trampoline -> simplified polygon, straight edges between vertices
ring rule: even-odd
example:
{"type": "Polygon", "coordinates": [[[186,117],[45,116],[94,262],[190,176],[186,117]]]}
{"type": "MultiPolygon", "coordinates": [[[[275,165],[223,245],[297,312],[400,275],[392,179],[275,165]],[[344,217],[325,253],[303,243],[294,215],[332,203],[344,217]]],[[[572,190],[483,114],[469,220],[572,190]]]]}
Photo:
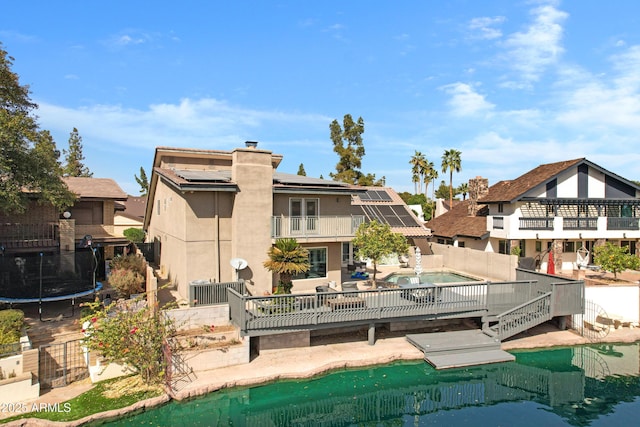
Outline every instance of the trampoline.
{"type": "Polygon", "coordinates": [[[36,253],[18,254],[0,257],[0,302],[10,305],[36,303],[40,303],[40,320],[42,320],[42,303],[70,300],[73,314],[76,300],[96,294],[102,290],[103,284],[96,280],[96,274],[98,258],[90,248],[69,254],[52,254],[36,253]]]}

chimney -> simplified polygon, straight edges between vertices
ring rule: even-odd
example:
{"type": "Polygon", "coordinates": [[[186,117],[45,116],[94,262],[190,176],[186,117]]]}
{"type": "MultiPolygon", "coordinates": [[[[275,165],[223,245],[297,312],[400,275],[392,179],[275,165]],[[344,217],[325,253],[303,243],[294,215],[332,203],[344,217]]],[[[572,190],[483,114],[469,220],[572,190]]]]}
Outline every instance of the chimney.
{"type": "Polygon", "coordinates": [[[253,149],[257,148],[258,142],[256,141],[246,141],[245,143],[245,147],[248,148],[253,148],[253,149]]]}
{"type": "Polygon", "coordinates": [[[477,176],[476,178],[470,179],[468,184],[469,190],[469,199],[468,214],[471,216],[475,216],[482,206],[478,206],[478,200],[482,198],[488,194],[488,179],[477,176]]]}

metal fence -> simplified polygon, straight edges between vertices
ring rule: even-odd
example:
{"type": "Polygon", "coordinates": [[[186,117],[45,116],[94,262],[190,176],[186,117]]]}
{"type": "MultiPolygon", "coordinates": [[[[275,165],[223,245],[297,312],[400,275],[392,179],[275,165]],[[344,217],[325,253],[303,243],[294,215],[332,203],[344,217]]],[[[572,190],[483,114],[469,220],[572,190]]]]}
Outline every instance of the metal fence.
{"type": "Polygon", "coordinates": [[[88,354],[84,349],[82,345],[82,339],[39,346],[39,381],[42,388],[53,388],[66,386],[72,382],[89,377],[88,362],[88,354]]]}
{"type": "Polygon", "coordinates": [[[228,282],[222,282],[218,283],[201,280],[191,281],[189,285],[189,304],[191,307],[196,306],[222,304],[228,302],[227,289],[230,288],[241,294],[245,294],[245,286],[244,281],[228,282]]]}

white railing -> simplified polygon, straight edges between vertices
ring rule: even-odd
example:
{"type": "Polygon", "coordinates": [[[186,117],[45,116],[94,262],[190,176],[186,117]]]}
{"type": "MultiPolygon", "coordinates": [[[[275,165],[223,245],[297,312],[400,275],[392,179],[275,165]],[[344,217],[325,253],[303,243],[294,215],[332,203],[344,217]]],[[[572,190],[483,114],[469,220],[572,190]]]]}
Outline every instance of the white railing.
{"type": "Polygon", "coordinates": [[[364,216],[356,215],[350,215],[348,216],[308,216],[304,217],[294,216],[276,216],[272,217],[272,238],[291,237],[352,237],[360,224],[364,222],[364,216]]]}

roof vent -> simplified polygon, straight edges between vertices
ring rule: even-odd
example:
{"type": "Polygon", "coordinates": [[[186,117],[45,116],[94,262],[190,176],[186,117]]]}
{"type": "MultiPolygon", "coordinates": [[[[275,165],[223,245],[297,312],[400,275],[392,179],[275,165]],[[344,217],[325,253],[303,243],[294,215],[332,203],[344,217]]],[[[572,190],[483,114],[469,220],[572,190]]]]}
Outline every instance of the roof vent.
{"type": "Polygon", "coordinates": [[[258,144],[258,142],[256,141],[246,141],[245,144],[246,147],[249,148],[256,148],[258,144]]]}

